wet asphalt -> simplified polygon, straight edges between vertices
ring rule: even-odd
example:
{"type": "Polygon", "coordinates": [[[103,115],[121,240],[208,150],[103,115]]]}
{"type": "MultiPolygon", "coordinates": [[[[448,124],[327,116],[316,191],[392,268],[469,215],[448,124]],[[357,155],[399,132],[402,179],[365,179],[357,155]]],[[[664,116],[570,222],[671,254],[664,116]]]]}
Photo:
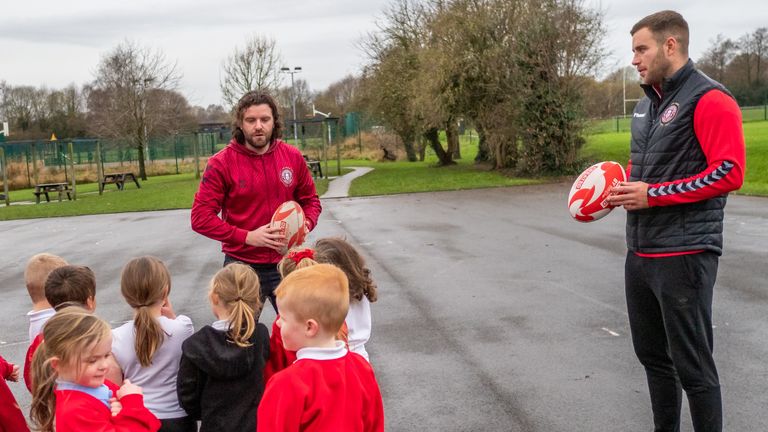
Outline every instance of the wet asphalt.
{"type": "MultiPolygon", "coordinates": [[[[650,408],[644,373],[632,351],[623,292],[624,212],[619,208],[600,221],[584,225],[570,219],[565,205],[570,184],[551,184],[508,188],[325,200],[321,222],[309,239],[342,235],[359,247],[367,259],[379,288],[379,301],[373,304],[373,336],[367,347],[384,395],[387,431],[652,431],[650,408]]],[[[172,302],[177,312],[190,316],[198,327],[214,320],[205,298],[208,281],[223,262],[218,244],[190,231],[188,210],[0,222],[0,238],[5,258],[0,264],[0,356],[20,364],[26,351],[28,298],[23,283],[23,268],[29,256],[45,250],[62,256],[72,263],[89,265],[97,274],[97,313],[115,326],[131,318],[131,311],[119,295],[119,272],[127,259],[148,253],[164,260],[173,274],[172,302]]],[[[726,431],[768,431],[768,362],[768,199],[731,195],[726,210],[725,245],[714,299],[715,355],[723,387],[726,431]]],[[[20,404],[27,409],[30,398],[22,384],[9,383],[20,404]]],[[[261,318],[269,327],[275,315],[267,307],[261,318]]],[[[693,430],[686,418],[683,431],[693,430]]]]}

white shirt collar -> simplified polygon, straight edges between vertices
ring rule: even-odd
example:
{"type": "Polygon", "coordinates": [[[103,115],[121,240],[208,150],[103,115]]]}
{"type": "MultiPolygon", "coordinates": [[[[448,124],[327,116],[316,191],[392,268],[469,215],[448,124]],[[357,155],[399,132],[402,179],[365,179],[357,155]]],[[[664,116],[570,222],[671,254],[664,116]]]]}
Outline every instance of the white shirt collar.
{"type": "Polygon", "coordinates": [[[336,346],[331,348],[308,347],[297,350],[297,361],[303,359],[326,360],[332,360],[344,357],[348,352],[347,348],[343,341],[336,341],[336,346]]]}
{"type": "Polygon", "coordinates": [[[216,330],[223,331],[228,331],[230,325],[229,320],[218,320],[214,322],[210,325],[216,330]]]}

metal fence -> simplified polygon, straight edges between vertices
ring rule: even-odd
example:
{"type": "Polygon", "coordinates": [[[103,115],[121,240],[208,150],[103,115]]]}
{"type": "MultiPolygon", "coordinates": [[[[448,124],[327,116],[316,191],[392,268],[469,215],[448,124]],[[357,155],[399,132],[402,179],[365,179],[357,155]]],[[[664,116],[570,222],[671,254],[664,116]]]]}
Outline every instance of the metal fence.
{"type": "MultiPolygon", "coordinates": [[[[21,170],[26,176],[26,184],[14,184],[15,188],[22,187],[30,187],[44,181],[47,174],[58,176],[62,173],[66,178],[69,161],[67,156],[70,142],[72,146],[72,160],[76,172],[84,170],[87,166],[91,171],[97,171],[98,151],[101,155],[101,172],[108,172],[138,163],[138,152],[135,144],[129,139],[77,139],[8,141],[0,143],[7,165],[21,166],[21,170]]],[[[195,169],[187,166],[190,161],[200,158],[204,159],[222,149],[229,140],[229,130],[216,132],[175,135],[149,139],[145,151],[145,161],[150,166],[163,164],[165,173],[179,173],[195,169]]]]}

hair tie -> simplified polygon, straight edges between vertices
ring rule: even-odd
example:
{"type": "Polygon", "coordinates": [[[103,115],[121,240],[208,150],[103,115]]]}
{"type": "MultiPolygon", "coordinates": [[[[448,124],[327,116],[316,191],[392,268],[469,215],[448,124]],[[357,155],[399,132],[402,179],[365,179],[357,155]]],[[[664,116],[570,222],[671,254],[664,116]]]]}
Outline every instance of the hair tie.
{"type": "Polygon", "coordinates": [[[241,297],[239,296],[235,298],[234,301],[241,301],[245,300],[241,297]]]}
{"type": "Polygon", "coordinates": [[[314,251],[309,248],[305,249],[296,251],[292,251],[288,253],[287,258],[292,260],[298,265],[302,259],[307,258],[314,260],[314,251]]]}

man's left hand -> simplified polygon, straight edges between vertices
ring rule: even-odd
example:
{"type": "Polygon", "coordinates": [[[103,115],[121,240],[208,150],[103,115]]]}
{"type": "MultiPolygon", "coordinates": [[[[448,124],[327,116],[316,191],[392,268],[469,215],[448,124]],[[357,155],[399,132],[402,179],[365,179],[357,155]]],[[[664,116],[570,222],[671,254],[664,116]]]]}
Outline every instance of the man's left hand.
{"type": "Polygon", "coordinates": [[[637,181],[635,182],[621,182],[620,185],[611,189],[611,195],[607,197],[609,204],[616,206],[622,206],[627,210],[638,210],[648,208],[648,197],[647,193],[648,189],[648,183],[637,181]]]}

